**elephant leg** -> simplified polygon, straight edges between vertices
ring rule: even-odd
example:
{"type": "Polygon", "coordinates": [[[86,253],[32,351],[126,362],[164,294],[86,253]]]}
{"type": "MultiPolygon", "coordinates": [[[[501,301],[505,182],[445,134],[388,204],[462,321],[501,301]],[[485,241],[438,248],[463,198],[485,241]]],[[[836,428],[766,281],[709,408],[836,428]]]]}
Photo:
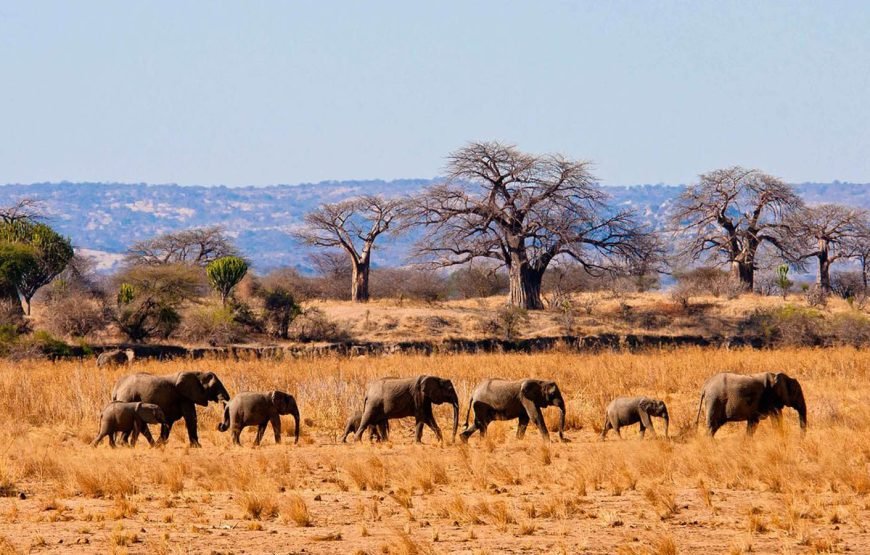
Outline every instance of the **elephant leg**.
{"type": "Polygon", "coordinates": [[[521,414],[518,419],[518,423],[516,437],[518,440],[523,438],[527,428],[529,421],[528,415],[521,414]]]}
{"type": "Polygon", "coordinates": [[[168,441],[174,421],[171,421],[161,425],[161,430],[159,438],[159,443],[165,443],[168,441]]]}
{"type": "Polygon", "coordinates": [[[478,420],[475,418],[471,425],[464,430],[460,434],[460,440],[463,442],[467,442],[468,438],[476,431],[479,429],[478,420]]]}
{"type": "Polygon", "coordinates": [[[442,440],[442,434],[441,430],[436,421],[430,404],[426,411],[426,416],[425,423],[432,429],[436,436],[436,438],[440,443],[442,440]]]}
{"type": "Polygon", "coordinates": [[[232,433],[232,440],[234,445],[241,446],[240,437],[241,431],[242,431],[241,427],[235,426],[234,427],[233,425],[231,435],[232,433]]]}
{"type": "Polygon", "coordinates": [[[611,425],[612,428],[615,432],[620,440],[624,438],[622,436],[621,433],[621,427],[618,421],[617,423],[611,425]]]}
{"type": "Polygon", "coordinates": [[[138,423],[134,423],[133,431],[132,432],[130,442],[130,447],[135,447],[137,440],[138,442],[138,437],[140,433],[140,428],[138,423]]]}
{"type": "Polygon", "coordinates": [[[141,433],[145,438],[148,442],[150,446],[154,447],[154,440],[149,429],[148,425],[146,424],[141,427],[141,433]]]}
{"type": "Polygon", "coordinates": [[[268,422],[263,423],[258,425],[257,431],[254,443],[257,446],[259,446],[266,429],[268,422]]]}
{"type": "Polygon", "coordinates": [[[641,440],[644,439],[646,430],[646,428],[641,422],[640,426],[639,435],[641,440]]]}
{"type": "Polygon", "coordinates": [[[649,429],[653,437],[657,437],[650,418],[648,414],[645,410],[641,410],[639,414],[640,420],[640,436],[643,440],[646,430],[649,429]]]}
{"type": "Polygon", "coordinates": [[[192,403],[185,403],[182,408],[182,412],[189,438],[190,446],[197,448],[201,447],[198,437],[197,424],[197,417],[195,405],[192,403]]]}
{"type": "Polygon", "coordinates": [[[355,441],[359,443],[362,439],[362,436],[366,429],[376,420],[374,407],[367,403],[355,433],[355,441]]]}
{"type": "Polygon", "coordinates": [[[749,419],[747,422],[746,435],[750,437],[754,435],[756,429],[759,423],[759,419],[749,419]]]}
{"type": "Polygon", "coordinates": [[[114,449],[116,445],[115,433],[110,433],[109,435],[108,433],[108,438],[110,447],[114,449]]]}
{"type": "Polygon", "coordinates": [[[120,438],[119,442],[127,445],[130,441],[131,431],[125,431],[123,432],[115,432],[114,435],[116,440],[120,438]]]}
{"type": "Polygon", "coordinates": [[[271,420],[271,424],[274,434],[276,444],[281,444],[281,425],[280,416],[276,414],[276,415],[272,416],[271,420]]]}
{"type": "Polygon", "coordinates": [[[101,431],[97,436],[91,443],[91,446],[95,447],[99,445],[103,439],[108,434],[105,434],[101,431]]]}

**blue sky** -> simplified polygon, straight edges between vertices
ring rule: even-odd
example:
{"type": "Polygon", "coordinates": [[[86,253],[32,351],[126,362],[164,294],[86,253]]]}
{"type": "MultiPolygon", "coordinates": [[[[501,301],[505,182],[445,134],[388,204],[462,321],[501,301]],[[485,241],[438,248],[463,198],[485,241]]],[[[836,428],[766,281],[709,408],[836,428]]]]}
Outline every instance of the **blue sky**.
{"type": "Polygon", "coordinates": [[[554,152],[594,161],[599,179],[608,184],[688,182],[702,171],[733,164],[758,167],[792,181],[828,180],[870,181],[870,4],[863,2],[510,2],[471,1],[415,2],[184,2],[0,1],[0,183],[52,180],[251,185],[362,178],[432,177],[442,171],[445,155],[471,139],[501,139],[533,152],[554,152]]]}

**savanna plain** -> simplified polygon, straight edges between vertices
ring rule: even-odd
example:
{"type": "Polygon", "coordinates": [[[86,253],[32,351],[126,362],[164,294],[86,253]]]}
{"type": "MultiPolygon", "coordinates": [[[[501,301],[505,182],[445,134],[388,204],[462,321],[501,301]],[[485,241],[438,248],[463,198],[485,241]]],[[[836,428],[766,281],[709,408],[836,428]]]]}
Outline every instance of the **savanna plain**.
{"type": "MultiPolygon", "coordinates": [[[[130,367],[98,369],[93,362],[0,362],[0,552],[261,553],[647,553],[798,553],[870,551],[870,352],[844,347],[819,349],[733,350],[709,348],[615,352],[409,356],[232,361],[218,360],[137,361],[130,367]],[[544,443],[532,426],[521,441],[514,437],[516,422],[494,422],[484,440],[475,434],[466,446],[450,440],[451,408],[437,406],[436,417],[446,433],[441,445],[427,428],[422,445],[413,444],[412,420],[394,421],[389,443],[338,443],[347,413],[361,406],[364,385],[375,377],[433,374],[452,379],[461,400],[460,431],[472,388],[484,377],[556,379],[567,401],[566,443],[544,443]],[[219,404],[198,409],[201,449],[189,449],[183,422],[177,423],[167,445],[150,449],[144,439],[134,448],[90,447],[115,379],[132,371],[167,374],[190,369],[215,370],[230,392],[280,389],[296,395],[302,414],[302,436],[297,446],[290,437],[276,446],[269,430],[260,448],[252,448],[253,427],[242,433],[243,447],[232,447],[229,435],[215,430],[222,413],[219,404]],[[707,377],[722,370],[744,373],[783,371],[800,380],[807,399],[809,428],[802,438],[795,413],[787,408],[782,424],[763,420],[755,436],[747,439],[743,424],[728,424],[712,440],[694,426],[700,389],[707,377]],[[605,404],[620,395],[650,395],[666,400],[671,414],[671,438],[639,438],[637,427],[623,430],[624,439],[599,440],[605,404]]],[[[548,423],[554,430],[558,411],[548,408],[548,423]]]]}

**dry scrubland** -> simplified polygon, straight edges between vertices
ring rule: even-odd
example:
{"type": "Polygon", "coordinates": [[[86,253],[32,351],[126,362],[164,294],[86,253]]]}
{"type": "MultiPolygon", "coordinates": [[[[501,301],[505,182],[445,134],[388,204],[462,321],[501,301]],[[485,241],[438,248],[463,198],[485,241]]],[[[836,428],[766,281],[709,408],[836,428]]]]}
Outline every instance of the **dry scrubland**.
{"type": "MultiPolygon", "coordinates": [[[[843,348],[821,350],[735,351],[691,349],[637,353],[498,355],[293,360],[270,362],[181,361],[170,363],[136,363],[135,370],[164,373],[203,367],[217,370],[230,392],[277,388],[296,394],[304,416],[301,444],[274,445],[268,432],[262,448],[251,449],[252,429],[242,435],[247,447],[231,448],[229,435],[217,433],[218,406],[199,409],[202,450],[190,450],[179,422],[167,447],[89,448],[114,379],[129,369],[97,370],[92,363],[0,363],[1,478],[4,497],[0,498],[0,551],[181,552],[443,553],[566,552],[629,553],[862,552],[870,547],[870,404],[870,352],[843,348]],[[359,405],[363,383],[378,376],[432,373],[452,377],[462,400],[462,418],[470,391],[480,378],[495,375],[557,378],[568,402],[568,443],[543,444],[532,429],[521,442],[513,438],[514,423],[494,423],[485,442],[475,435],[468,445],[436,445],[428,429],[422,447],[411,444],[411,421],[396,424],[390,445],[334,443],[348,410],[359,405]],[[692,429],[700,387],[708,375],[723,370],[746,372],[785,370],[802,380],[808,403],[810,430],[802,440],[790,409],[781,430],[766,420],[753,440],[745,439],[743,425],[730,424],[712,441],[692,429]],[[671,406],[673,440],[638,440],[636,427],[622,440],[597,441],[604,406],[611,397],[627,393],[658,395],[671,406]]],[[[449,409],[443,406],[436,414],[444,429],[449,427],[449,409]]]]}

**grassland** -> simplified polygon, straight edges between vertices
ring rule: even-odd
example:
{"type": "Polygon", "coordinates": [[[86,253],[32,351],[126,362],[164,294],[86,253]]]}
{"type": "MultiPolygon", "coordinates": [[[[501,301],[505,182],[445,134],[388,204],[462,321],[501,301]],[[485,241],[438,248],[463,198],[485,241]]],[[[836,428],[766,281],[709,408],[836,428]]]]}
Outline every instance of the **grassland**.
{"type": "MultiPolygon", "coordinates": [[[[755,351],[689,348],[669,351],[367,358],[236,362],[216,361],[137,362],[132,368],[97,369],[93,363],[0,362],[0,541],[0,551],[151,552],[449,553],[563,552],[630,553],[862,552],[870,543],[870,352],[846,348],[755,351]],[[567,399],[569,443],[544,444],[532,429],[521,442],[513,437],[514,422],[494,423],[485,441],[475,436],[468,445],[438,444],[427,430],[423,445],[412,445],[411,421],[396,423],[390,444],[336,444],[346,413],[359,405],[364,384],[373,377],[423,373],[451,377],[462,400],[461,416],[474,383],[487,376],[555,378],[567,399]],[[300,445],[274,445],[268,432],[262,448],[250,448],[253,431],[243,433],[244,448],[231,448],[229,435],[217,432],[218,406],[199,409],[202,449],[190,450],[180,423],[164,448],[91,448],[99,414],[117,377],[132,370],[165,374],[193,368],[215,369],[230,391],[281,389],[296,394],[304,417],[300,445]],[[724,370],[742,372],[785,371],[801,380],[809,407],[809,432],[802,438],[791,410],[780,428],[765,420],[754,438],[746,439],[743,426],[731,423],[712,441],[693,429],[699,388],[709,375],[724,370]],[[663,398],[670,406],[672,439],[639,440],[634,429],[622,440],[598,441],[604,406],[613,396],[645,393],[663,398]]],[[[449,408],[436,412],[443,429],[449,427],[449,408]]]]}

